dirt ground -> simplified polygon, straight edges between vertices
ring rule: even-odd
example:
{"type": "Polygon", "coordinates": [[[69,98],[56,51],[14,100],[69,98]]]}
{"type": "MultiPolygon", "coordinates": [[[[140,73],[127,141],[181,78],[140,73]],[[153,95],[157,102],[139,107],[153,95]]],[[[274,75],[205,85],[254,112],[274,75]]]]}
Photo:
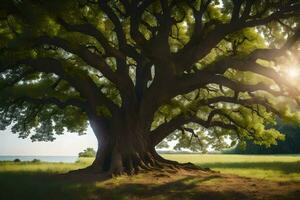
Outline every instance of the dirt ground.
{"type": "MultiPolygon", "coordinates": [[[[242,177],[234,175],[223,174],[216,172],[210,172],[190,170],[189,171],[183,170],[176,171],[172,170],[165,170],[163,171],[148,172],[133,176],[124,176],[113,178],[108,180],[100,181],[101,177],[94,176],[83,178],[81,175],[80,182],[83,183],[94,182],[95,188],[89,197],[89,199],[130,199],[137,200],[141,199],[152,200],[163,199],[172,200],[176,199],[183,200],[193,199],[202,200],[246,200],[250,199],[273,200],[282,200],[286,199],[293,200],[300,200],[300,182],[275,182],[267,180],[242,177]]],[[[68,177],[72,182],[78,180],[78,177],[68,177]]]]}

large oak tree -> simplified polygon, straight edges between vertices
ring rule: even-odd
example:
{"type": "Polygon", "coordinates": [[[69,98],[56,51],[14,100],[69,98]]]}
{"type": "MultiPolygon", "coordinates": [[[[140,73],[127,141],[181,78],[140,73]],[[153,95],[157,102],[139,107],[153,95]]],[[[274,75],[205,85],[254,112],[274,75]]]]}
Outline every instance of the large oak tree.
{"type": "Polygon", "coordinates": [[[97,138],[99,146],[95,160],[88,170],[113,174],[125,172],[131,174],[140,170],[179,164],[164,159],[156,153],[155,148],[158,144],[167,145],[164,139],[177,141],[176,148],[186,148],[203,151],[209,147],[217,148],[226,145],[226,139],[240,142],[248,140],[268,146],[276,143],[282,136],[278,131],[272,128],[276,117],[298,121],[299,87],[294,79],[287,77],[285,70],[292,64],[296,66],[299,55],[299,46],[296,42],[300,36],[299,26],[300,1],[295,0],[146,0],[50,0],[2,0],[0,6],[0,129],[10,128],[22,138],[30,136],[32,140],[45,141],[53,141],[56,134],[62,134],[67,131],[83,134],[89,123],[97,138]]]}

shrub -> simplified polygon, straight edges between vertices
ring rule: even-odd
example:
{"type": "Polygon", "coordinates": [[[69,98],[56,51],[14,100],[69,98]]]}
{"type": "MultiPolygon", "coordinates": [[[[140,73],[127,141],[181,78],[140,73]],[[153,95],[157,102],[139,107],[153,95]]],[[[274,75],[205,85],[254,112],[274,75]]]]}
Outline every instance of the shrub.
{"type": "Polygon", "coordinates": [[[38,159],[34,159],[30,162],[35,163],[40,163],[42,161],[38,159]]]}
{"type": "Polygon", "coordinates": [[[95,151],[93,148],[88,148],[86,149],[82,152],[79,153],[79,157],[95,157],[96,156],[96,152],[95,151]]]}

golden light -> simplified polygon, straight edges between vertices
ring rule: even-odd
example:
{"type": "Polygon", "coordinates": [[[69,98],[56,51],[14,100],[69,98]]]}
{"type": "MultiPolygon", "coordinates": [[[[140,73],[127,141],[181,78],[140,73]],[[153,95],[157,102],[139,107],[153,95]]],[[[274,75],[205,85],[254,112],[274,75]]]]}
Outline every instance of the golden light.
{"type": "Polygon", "coordinates": [[[286,76],[289,78],[296,79],[294,78],[299,78],[300,76],[300,68],[294,67],[295,66],[291,67],[290,67],[286,69],[286,76]]]}

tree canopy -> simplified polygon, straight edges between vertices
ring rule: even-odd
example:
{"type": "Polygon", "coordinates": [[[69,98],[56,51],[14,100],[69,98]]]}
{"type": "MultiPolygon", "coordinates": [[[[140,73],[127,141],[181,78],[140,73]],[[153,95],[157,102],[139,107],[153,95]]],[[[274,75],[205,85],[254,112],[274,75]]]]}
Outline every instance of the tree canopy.
{"type": "Polygon", "coordinates": [[[300,32],[299,27],[300,4],[299,0],[188,0],[184,1],[170,0],[110,0],[106,1],[96,0],[1,0],[0,9],[0,128],[4,129],[11,124],[13,133],[18,133],[21,138],[31,137],[34,141],[53,141],[56,134],[62,134],[67,131],[84,134],[86,127],[90,123],[99,141],[109,141],[106,146],[126,146],[101,151],[114,153],[126,151],[122,158],[129,156],[128,149],[146,149],[146,146],[167,145],[166,140],[177,140],[176,148],[188,148],[198,151],[205,151],[208,147],[221,148],[227,145],[226,140],[231,140],[233,145],[238,141],[251,140],[258,144],[269,146],[284,138],[280,132],[272,127],[276,122],[276,116],[296,123],[300,122],[299,101],[299,86],[297,77],[288,75],[292,67],[298,69],[300,32]]]}
{"type": "Polygon", "coordinates": [[[277,129],[283,134],[285,138],[284,141],[279,141],[277,145],[274,145],[268,148],[258,145],[254,144],[251,140],[246,142],[246,147],[242,148],[238,146],[232,149],[227,150],[223,153],[245,154],[299,154],[300,152],[300,127],[290,124],[282,122],[278,122],[276,126],[276,130],[277,129]]]}

